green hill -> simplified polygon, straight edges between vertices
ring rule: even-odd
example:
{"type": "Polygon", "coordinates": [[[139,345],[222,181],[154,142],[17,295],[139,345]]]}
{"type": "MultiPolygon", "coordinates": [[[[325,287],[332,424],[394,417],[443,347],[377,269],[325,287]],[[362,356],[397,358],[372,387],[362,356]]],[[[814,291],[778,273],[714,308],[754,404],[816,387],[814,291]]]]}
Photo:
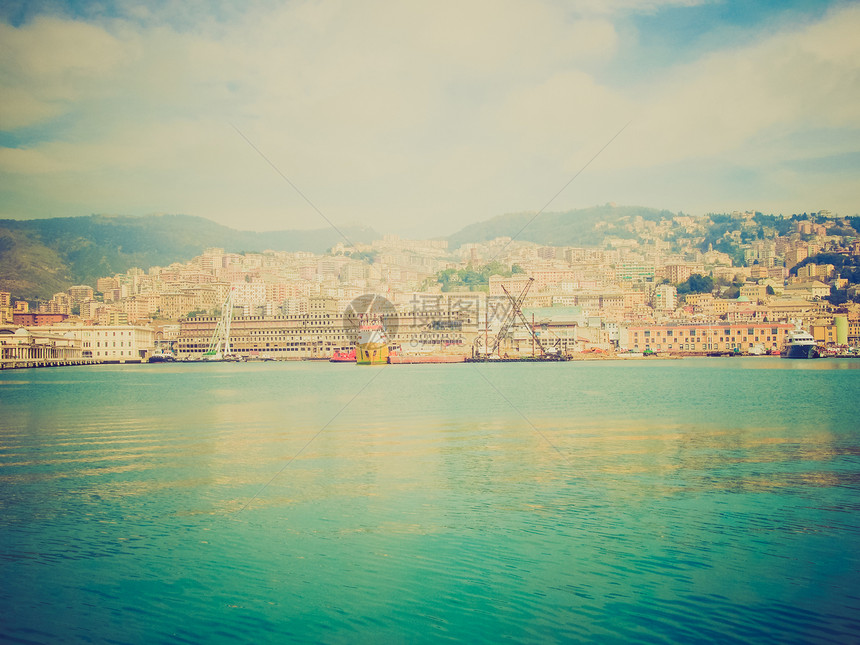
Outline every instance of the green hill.
{"type": "MultiPolygon", "coordinates": [[[[208,247],[223,247],[227,252],[306,251],[321,253],[343,239],[332,229],[262,232],[238,231],[199,217],[180,215],[155,215],[139,217],[94,215],[87,217],[58,218],[35,220],[0,220],[0,290],[12,292],[13,297],[32,300],[48,298],[74,284],[94,284],[97,278],[125,271],[134,266],[146,269],[152,266],[188,261],[208,247]]],[[[355,243],[368,242],[378,236],[372,229],[353,227],[342,230],[355,243]]]]}
{"type": "Polygon", "coordinates": [[[500,237],[514,237],[519,240],[554,246],[599,246],[606,235],[629,236],[627,231],[617,231],[606,227],[626,218],[632,219],[637,216],[654,221],[673,217],[675,213],[663,210],[634,206],[619,206],[605,205],[563,212],[544,212],[535,217],[535,213],[521,213],[501,215],[466,227],[448,238],[450,248],[455,249],[467,243],[485,242],[500,237]]]}

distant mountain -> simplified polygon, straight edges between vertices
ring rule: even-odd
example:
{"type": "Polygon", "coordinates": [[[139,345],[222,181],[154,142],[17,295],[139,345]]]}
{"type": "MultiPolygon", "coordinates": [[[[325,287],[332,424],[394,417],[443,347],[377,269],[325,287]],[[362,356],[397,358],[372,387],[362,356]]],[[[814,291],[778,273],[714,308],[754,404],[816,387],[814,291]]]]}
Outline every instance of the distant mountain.
{"type": "MultiPolygon", "coordinates": [[[[77,217],[34,220],[0,220],[0,290],[11,291],[15,299],[46,299],[74,284],[94,284],[97,278],[123,272],[134,266],[146,269],[152,266],[188,261],[208,247],[220,247],[229,252],[259,252],[264,250],[322,252],[344,240],[334,229],[272,231],[262,233],[234,230],[203,218],[183,215],[154,215],[138,217],[94,215],[87,217],[77,217]]],[[[379,236],[370,228],[349,227],[341,230],[353,243],[367,243],[379,236]]]]}
{"type": "Polygon", "coordinates": [[[554,246],[598,246],[607,235],[629,236],[628,231],[615,231],[606,227],[626,218],[640,217],[653,221],[675,217],[675,212],[635,206],[618,206],[606,205],[562,212],[544,212],[535,217],[535,213],[521,213],[501,215],[466,227],[447,238],[451,249],[456,249],[464,244],[488,241],[500,237],[515,237],[519,240],[554,246]]]}

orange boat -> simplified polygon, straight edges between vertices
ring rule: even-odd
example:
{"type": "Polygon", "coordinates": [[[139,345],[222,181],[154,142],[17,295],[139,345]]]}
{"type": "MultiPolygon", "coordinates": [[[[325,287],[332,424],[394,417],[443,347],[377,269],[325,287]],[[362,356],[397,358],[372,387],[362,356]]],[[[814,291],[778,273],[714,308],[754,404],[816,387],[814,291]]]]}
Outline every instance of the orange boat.
{"type": "Polygon", "coordinates": [[[353,349],[346,351],[334,350],[329,362],[356,362],[356,351],[353,347],[353,349]]]}

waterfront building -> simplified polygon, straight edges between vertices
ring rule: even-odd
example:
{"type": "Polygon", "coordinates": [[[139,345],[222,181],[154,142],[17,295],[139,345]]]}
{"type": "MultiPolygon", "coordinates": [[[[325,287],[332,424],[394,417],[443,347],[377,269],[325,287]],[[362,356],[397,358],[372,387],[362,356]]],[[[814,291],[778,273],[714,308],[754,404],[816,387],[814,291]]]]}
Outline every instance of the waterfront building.
{"type": "Polygon", "coordinates": [[[66,324],[37,328],[42,332],[50,334],[65,335],[70,334],[80,342],[82,358],[94,358],[100,362],[121,363],[145,362],[155,347],[155,330],[149,327],[125,325],[73,325],[66,324]]]}
{"type": "Polygon", "coordinates": [[[53,334],[42,328],[33,331],[22,328],[15,330],[8,328],[0,329],[0,369],[20,367],[73,364],[82,362],[81,342],[71,333],[53,334]]]}
{"type": "Polygon", "coordinates": [[[837,344],[837,327],[832,318],[820,319],[812,322],[810,328],[810,332],[817,342],[828,345],[837,344]]]}
{"type": "Polygon", "coordinates": [[[718,351],[726,352],[736,350],[745,353],[760,347],[766,350],[780,349],[784,343],[787,332],[795,328],[792,324],[763,322],[756,321],[748,323],[723,323],[644,325],[629,325],[623,329],[619,344],[635,351],[669,352],[679,354],[701,355],[718,351]]]}
{"type": "MultiPolygon", "coordinates": [[[[344,316],[345,305],[334,299],[318,297],[309,299],[308,313],[295,315],[255,316],[235,316],[231,323],[231,346],[236,354],[247,357],[262,355],[278,360],[329,358],[335,350],[350,350],[357,342],[359,330],[355,320],[344,316]]],[[[444,306],[399,310],[395,320],[386,331],[389,342],[400,347],[404,353],[455,352],[468,355],[478,334],[477,310],[471,309],[446,309],[447,301],[444,306]]],[[[219,319],[213,316],[200,316],[182,320],[175,347],[179,358],[191,359],[200,358],[207,349],[219,319]]]]}

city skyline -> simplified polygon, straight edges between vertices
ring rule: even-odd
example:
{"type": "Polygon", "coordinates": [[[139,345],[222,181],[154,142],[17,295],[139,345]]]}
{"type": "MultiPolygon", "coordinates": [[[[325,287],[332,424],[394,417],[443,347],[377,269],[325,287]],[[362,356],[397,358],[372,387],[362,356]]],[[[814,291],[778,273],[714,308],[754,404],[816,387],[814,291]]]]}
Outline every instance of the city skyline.
{"type": "Polygon", "coordinates": [[[367,2],[356,5],[255,2],[239,10],[228,3],[159,4],[143,8],[124,3],[5,3],[0,15],[2,105],[0,109],[0,217],[21,219],[111,213],[134,215],[167,212],[200,216],[244,231],[360,225],[414,237],[436,237],[507,212],[576,209],[610,201],[700,214],[750,209],[781,214],[825,209],[847,216],[858,212],[858,68],[860,9],[855,2],[620,1],[616,2],[526,3],[515,0],[505,3],[403,7],[367,2]]]}

